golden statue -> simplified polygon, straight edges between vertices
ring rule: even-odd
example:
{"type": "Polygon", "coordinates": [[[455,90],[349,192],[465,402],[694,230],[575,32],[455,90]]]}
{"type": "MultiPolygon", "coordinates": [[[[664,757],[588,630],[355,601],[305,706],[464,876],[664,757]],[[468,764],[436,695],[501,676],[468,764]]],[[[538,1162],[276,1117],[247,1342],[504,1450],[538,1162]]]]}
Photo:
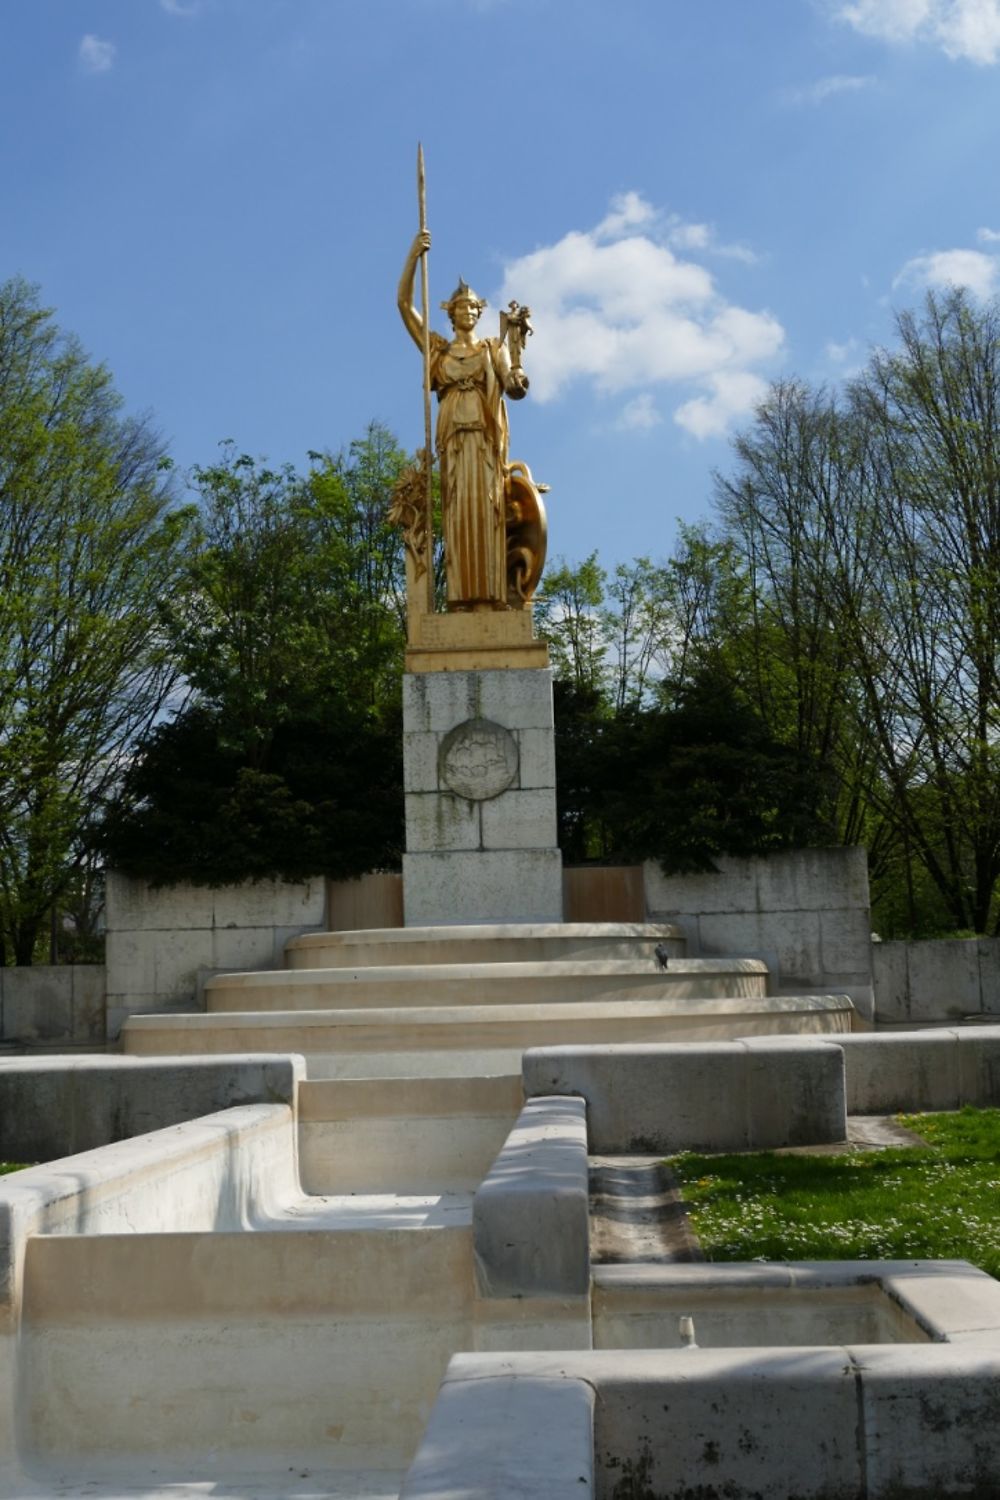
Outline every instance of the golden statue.
{"type": "Polygon", "coordinates": [[[399,283],[399,311],[407,330],[423,353],[427,441],[422,458],[427,500],[420,515],[418,470],[404,476],[392,515],[406,530],[406,542],[418,575],[427,572],[426,552],[429,524],[430,391],[438,394],[438,429],[435,443],[441,475],[441,511],[448,610],[503,610],[528,608],[544,563],[546,515],[540,493],[525,463],[508,461],[507,397],[518,402],[528,391],[528,378],[522,368],[522,352],[531,330],[530,310],[513,303],[501,316],[499,339],[477,339],[477,326],[486,303],[462,280],[442,307],[451,321],[451,338],[447,340],[427,327],[427,252],[431,249],[424,204],[423,152],[417,164],[420,187],[420,230],[412,243],[399,283]],[[419,261],[423,262],[423,313],[414,306],[414,285],[419,261]]]}
{"type": "Polygon", "coordinates": [[[416,467],[405,472],[396,490],[391,519],[403,527],[406,538],[411,649],[429,643],[500,650],[510,647],[541,652],[531,633],[530,602],[543,569],[546,541],[546,518],[541,493],[525,463],[509,461],[506,398],[521,400],[530,386],[522,366],[523,346],[531,333],[530,310],[513,302],[500,315],[500,337],[477,337],[477,327],[486,303],[462,279],[443,307],[453,328],[449,339],[429,328],[427,265],[431,239],[427,231],[422,152],[418,153],[420,228],[408,252],[399,282],[397,303],[404,323],[424,357],[425,446],[416,467]],[[469,629],[443,635],[444,617],[435,614],[430,562],[432,543],[431,465],[435,448],[438,458],[448,614],[458,630],[460,617],[469,620],[469,629]],[[418,261],[422,272],[422,309],[418,311],[414,297],[418,261]],[[431,393],[439,398],[435,441],[431,435],[431,393]],[[484,626],[470,635],[474,613],[484,626]],[[486,634],[488,616],[497,622],[486,634]]]}

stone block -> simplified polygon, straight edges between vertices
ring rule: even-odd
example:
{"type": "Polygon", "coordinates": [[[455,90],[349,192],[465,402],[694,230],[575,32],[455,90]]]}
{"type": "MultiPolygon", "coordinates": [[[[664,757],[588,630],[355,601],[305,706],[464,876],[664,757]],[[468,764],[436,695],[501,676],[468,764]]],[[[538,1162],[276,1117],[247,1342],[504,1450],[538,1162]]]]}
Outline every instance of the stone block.
{"type": "Polygon", "coordinates": [[[109,931],[124,930],[195,930],[212,927],[214,893],[210,888],[182,885],[156,888],[143,881],[133,880],[114,871],[107,873],[106,924],[109,931]]]}
{"type": "MultiPolygon", "coordinates": [[[[618,1351],[593,1356],[590,1362],[597,1391],[597,1494],[611,1496],[626,1466],[642,1454],[642,1480],[630,1493],[689,1500],[730,1497],[734,1500],[807,1500],[854,1500],[861,1496],[888,1500],[887,1493],[866,1488],[859,1441],[855,1369],[840,1348],[750,1348],[618,1351]]],[[[579,1357],[565,1360],[567,1374],[579,1370],[579,1357]]]]}
{"type": "Polygon", "coordinates": [[[211,967],[216,970],[243,970],[268,969],[281,962],[282,948],[276,944],[276,928],[269,926],[260,927],[217,928],[212,935],[212,958],[211,967]]]}
{"type": "Polygon", "coordinates": [[[433,732],[411,732],[403,734],[404,792],[435,792],[439,791],[438,757],[442,736],[433,732]]]}
{"type": "Polygon", "coordinates": [[[966,1345],[934,1344],[907,1348],[904,1361],[898,1348],[869,1346],[858,1352],[860,1388],[859,1428],[865,1433],[866,1494],[886,1500],[896,1496],[990,1496],[1000,1493],[1000,1459],[994,1438],[996,1393],[1000,1372],[1000,1356],[995,1349],[972,1348],[966,1345]]]}
{"type": "Polygon", "coordinates": [[[468,719],[480,717],[493,720],[512,730],[530,728],[551,728],[553,721],[551,671],[546,668],[404,674],[403,687],[404,729],[406,733],[434,732],[443,733],[468,719]]]}
{"type": "Polygon", "coordinates": [[[72,973],[73,1015],[73,1032],[75,1041],[83,1043],[104,1041],[106,1036],[106,970],[104,965],[74,965],[72,973]]]}
{"type": "Polygon", "coordinates": [[[482,841],[480,803],[467,800],[446,792],[409,793],[405,795],[406,848],[412,854],[420,853],[479,849],[482,841]]]}
{"type": "Polygon", "coordinates": [[[195,1059],[131,1059],[104,1056],[56,1057],[17,1059],[0,1068],[0,1138],[12,1160],[47,1161],[93,1149],[231,1107],[253,1103],[294,1103],[296,1083],[304,1074],[304,1064],[298,1057],[262,1055],[254,1057],[195,1059]]]}
{"type": "Polygon", "coordinates": [[[8,968],[3,975],[3,1034],[5,1039],[23,1042],[69,1043],[73,1041],[72,967],[67,965],[8,968]]]}
{"type": "MultiPolygon", "coordinates": [[[[803,955],[800,949],[789,950],[788,943],[801,935],[801,927],[784,924],[780,927],[760,914],[751,911],[743,913],[704,913],[697,922],[699,952],[706,956],[725,956],[733,954],[761,959],[768,965],[774,984],[801,973],[801,969],[782,967],[781,957],[802,963],[803,955]],[[780,939],[785,943],[784,955],[779,949],[780,939]]],[[[818,922],[815,937],[818,946],[818,922]]]]}
{"type": "Polygon", "coordinates": [[[521,1064],[525,1094],[581,1095],[587,1101],[589,1150],[595,1154],[697,1150],[721,1151],[834,1142],[846,1139],[846,1119],[843,1054],[837,1045],[787,1038],[772,1046],[767,1039],[751,1042],[549,1047],[527,1051],[521,1064]]]}
{"type": "Polygon", "coordinates": [[[837,1039],[844,1051],[848,1112],[854,1114],[885,1114],[899,1111],[948,1110],[959,1107],[961,1100],[958,1044],[955,1033],[950,1031],[929,1031],[844,1036],[837,1039]]]}
{"type": "MultiPolygon", "coordinates": [[[[481,811],[481,836],[483,848],[488,850],[509,849],[554,849],[557,842],[557,830],[555,789],[511,790],[496,798],[479,804],[481,811]]],[[[407,837],[408,848],[413,848],[407,837]]]]}
{"type": "Polygon", "coordinates": [[[156,1004],[181,1000],[193,1002],[197,988],[198,969],[213,967],[214,935],[211,929],[158,931],[151,934],[154,976],[154,994],[156,1004]]]}
{"type": "Polygon", "coordinates": [[[512,730],[525,729],[551,729],[554,721],[553,712],[552,675],[550,668],[536,669],[515,669],[503,671],[488,671],[480,673],[479,711],[482,716],[495,721],[512,730]]]}
{"type": "Polygon", "coordinates": [[[325,883],[322,877],[314,877],[308,881],[288,882],[277,880],[249,881],[239,885],[222,887],[211,892],[213,925],[217,927],[266,927],[298,925],[302,927],[322,927],[326,921],[325,883]]]}
{"type": "Polygon", "coordinates": [[[769,1047],[764,1040],[752,1043],[747,1052],[747,1089],[750,1148],[758,1150],[844,1141],[847,1135],[847,1120],[844,1053],[839,1045],[817,1042],[798,1048],[769,1047]]]}
{"type": "Polygon", "coordinates": [[[154,936],[151,932],[129,929],[107,931],[105,949],[108,996],[125,997],[151,996],[155,993],[154,936]]]}
{"type": "Polygon", "coordinates": [[[520,1298],[585,1296],[590,1288],[589,1207],[586,1106],[582,1099],[539,1097],[527,1103],[473,1200],[473,1239],[477,1284],[480,1297],[520,1298]]]}
{"type": "Polygon", "coordinates": [[[746,1047],[735,1041],[708,1046],[639,1044],[632,1045],[547,1047],[526,1052],[521,1065],[525,1096],[580,1094],[587,1102],[589,1149],[594,1155],[693,1149],[726,1150],[747,1146],[746,1047]]]}
{"type": "Polygon", "coordinates": [[[528,850],[458,851],[451,853],[407,853],[403,858],[405,926],[425,926],[491,922],[558,922],[562,920],[562,870],[559,850],[528,850]]]}
{"type": "Polygon", "coordinates": [[[1000,1015],[1000,939],[979,939],[977,946],[979,958],[981,1010],[984,1015],[1000,1015]]]}
{"type": "Polygon", "coordinates": [[[908,944],[908,980],[910,1019],[921,1022],[959,1020],[968,1015],[978,1015],[981,1010],[981,994],[979,968],[979,945],[976,939],[927,941],[908,944]]]}
{"type": "Polygon", "coordinates": [[[822,974],[861,975],[867,976],[871,969],[870,915],[866,909],[849,908],[822,912],[819,915],[819,935],[818,972],[822,974]]]}
{"type": "Polygon", "coordinates": [[[532,729],[522,728],[516,732],[520,755],[519,785],[522,789],[545,788],[554,788],[556,784],[555,763],[555,741],[553,728],[532,729]]]}
{"type": "Polygon", "coordinates": [[[707,913],[751,913],[757,911],[757,893],[756,862],[748,859],[719,860],[719,873],[708,873],[666,876],[655,861],[647,861],[644,865],[647,911],[651,919],[668,919],[673,916],[696,915],[707,913]]]}
{"type": "Polygon", "coordinates": [[[902,1023],[910,1020],[907,960],[908,943],[892,941],[888,942],[873,942],[871,946],[872,975],[874,988],[876,1016],[880,1023],[902,1023]]]}
{"type": "Polygon", "coordinates": [[[780,851],[753,862],[757,867],[759,908],[763,911],[824,911],[853,908],[867,912],[869,907],[866,854],[862,848],[812,849],[780,851]]]}
{"type": "Polygon", "coordinates": [[[961,1104],[982,1107],[997,1107],[1000,1103],[1000,1027],[984,1027],[956,1029],[954,1033],[957,1045],[959,1076],[959,1096],[961,1104]]]}
{"type": "Polygon", "coordinates": [[[501,1357],[453,1356],[418,1450],[404,1482],[400,1500],[459,1500],[498,1500],[502,1497],[537,1495],[550,1500],[592,1500],[594,1489],[593,1389],[588,1379],[554,1378],[547,1370],[537,1378],[513,1374],[501,1357]]]}

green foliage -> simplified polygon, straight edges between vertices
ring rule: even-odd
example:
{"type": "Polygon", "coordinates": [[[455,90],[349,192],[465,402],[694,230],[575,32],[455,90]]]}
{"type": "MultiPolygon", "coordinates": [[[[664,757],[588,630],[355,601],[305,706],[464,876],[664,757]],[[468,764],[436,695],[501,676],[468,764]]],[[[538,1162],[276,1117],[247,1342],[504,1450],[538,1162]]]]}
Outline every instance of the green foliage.
{"type": "Polygon", "coordinates": [[[176,675],[156,622],[160,604],[176,586],[189,514],[175,506],[163,446],[146,421],[125,417],[107,370],[89,362],[77,342],[59,331],[32,287],[17,279],[0,285],[0,962],[31,963],[48,928],[51,911],[78,883],[93,851],[92,809],[111,794],[136,736],[148,728],[160,711],[176,675]]]}
{"type": "Polygon", "coordinates": [[[406,458],[385,430],[375,425],[341,456],[312,454],[309,472],[270,468],[225,445],[221,463],[193,474],[201,506],[183,580],[163,618],[170,649],[193,694],[174,719],[145,736],[115,806],[108,809],[102,838],[109,863],[158,883],[185,881],[218,884],[254,877],[352,876],[399,862],[402,836],[400,689],[405,608],[400,537],[385,521],[392,486],[406,458]]]}
{"type": "Polygon", "coordinates": [[[824,771],[807,752],[773,734],[726,659],[746,616],[745,593],[729,546],[692,529],[682,532],[680,554],[660,566],[643,557],[607,576],[593,555],[576,569],[561,563],[546,581],[541,620],[556,665],[556,757],[560,848],[568,862],[658,860],[667,872],[713,869],[719,854],[764,854],[776,848],[828,839],[831,831],[819,807],[824,771]]]}
{"type": "Polygon", "coordinates": [[[684,1153],[669,1160],[682,1182],[692,1224],[709,1261],[745,1260],[967,1258],[991,1274],[1000,1276],[1000,1237],[994,1208],[1000,1181],[1000,1111],[966,1108],[957,1114],[904,1116],[901,1121],[928,1141],[925,1148],[893,1148],[831,1156],[762,1154],[712,1155],[684,1153]]]}
{"type": "Polygon", "coordinates": [[[561,847],[567,860],[600,859],[632,862],[655,858],[666,872],[713,870],[719,854],[765,854],[773,849],[817,842],[825,834],[810,812],[814,776],[791,749],[772,739],[759,717],[720,679],[705,671],[675,691],[672,701],[611,711],[593,695],[563,686],[557,691],[557,776],[561,847]]]}
{"type": "Polygon", "coordinates": [[[163,884],[182,882],[216,885],[278,875],[292,881],[320,873],[341,879],[398,862],[401,853],[402,797],[399,720],[393,712],[380,719],[369,710],[328,693],[317,702],[284,703],[282,721],[271,729],[264,766],[248,765],[249,754],[260,755],[260,740],[255,730],[243,744],[234,739],[226,706],[196,704],[152,733],[127,774],[118,804],[110,811],[103,836],[109,859],[118,870],[163,884]]]}

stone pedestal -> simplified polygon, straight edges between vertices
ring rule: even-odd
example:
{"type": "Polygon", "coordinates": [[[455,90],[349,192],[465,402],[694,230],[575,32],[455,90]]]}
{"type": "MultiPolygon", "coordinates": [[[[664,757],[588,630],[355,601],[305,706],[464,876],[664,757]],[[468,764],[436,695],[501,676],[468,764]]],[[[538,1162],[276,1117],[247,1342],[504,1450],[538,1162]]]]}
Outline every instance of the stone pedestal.
{"type": "Polygon", "coordinates": [[[562,921],[562,868],[556,830],[555,769],[551,671],[547,668],[410,672],[404,676],[404,783],[406,798],[406,852],[403,863],[404,911],[406,926],[510,922],[553,922],[562,921]]]}

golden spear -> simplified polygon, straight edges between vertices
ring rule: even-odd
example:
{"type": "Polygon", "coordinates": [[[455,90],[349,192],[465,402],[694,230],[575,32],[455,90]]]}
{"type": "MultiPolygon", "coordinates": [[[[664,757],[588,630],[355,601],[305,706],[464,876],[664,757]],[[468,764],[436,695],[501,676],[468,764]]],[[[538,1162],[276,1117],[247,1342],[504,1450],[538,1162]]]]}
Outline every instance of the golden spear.
{"type": "MultiPolygon", "coordinates": [[[[425,433],[424,456],[425,496],[425,533],[427,608],[430,613],[434,610],[433,539],[433,488],[432,473],[433,459],[431,406],[429,300],[428,279],[428,256],[425,250],[421,255],[421,277],[424,417],[425,433]]],[[[426,234],[427,228],[425,168],[422,144],[418,143],[417,171],[420,232],[426,234]]]]}

